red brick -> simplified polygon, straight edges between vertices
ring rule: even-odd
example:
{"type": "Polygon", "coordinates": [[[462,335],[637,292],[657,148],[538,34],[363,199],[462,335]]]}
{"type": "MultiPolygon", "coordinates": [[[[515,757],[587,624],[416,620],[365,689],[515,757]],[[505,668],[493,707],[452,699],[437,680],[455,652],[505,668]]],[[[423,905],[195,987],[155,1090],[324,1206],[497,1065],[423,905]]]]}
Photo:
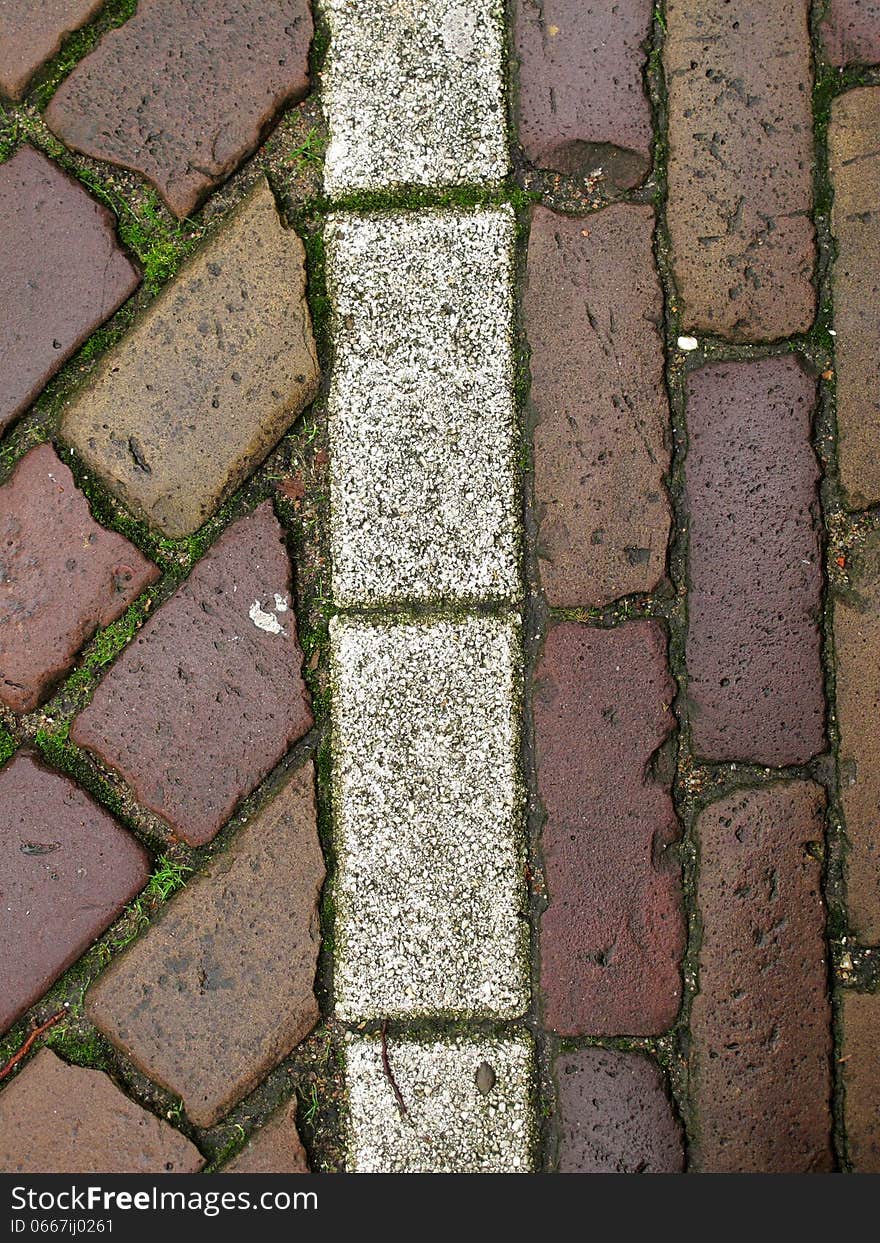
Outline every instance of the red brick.
{"type": "Polygon", "coordinates": [[[118,29],[110,31],[59,87],[46,112],[46,122],[69,148],[140,172],[154,184],[177,217],[185,217],[254,150],[266,128],[284,104],[302,97],[308,89],[308,51],[312,34],[312,21],[307,0],[212,0],[210,15],[189,0],[139,0],[136,14],[118,29]]]}
{"type": "Polygon", "coordinates": [[[679,834],[668,781],[652,775],[651,760],[676,726],[671,707],[674,689],[667,667],[665,634],[658,622],[630,622],[610,631],[567,622],[551,628],[537,671],[534,708],[540,796],[547,814],[542,843],[550,904],[541,921],[541,976],[547,1026],[564,1035],[651,1035],[667,1030],[677,1014],[681,994],[680,963],[685,939],[678,868],[672,847],[679,834]]]}
{"type": "Polygon", "coordinates": [[[880,995],[857,993],[847,990],[842,993],[842,1049],[839,1063],[844,1087],[844,1110],[848,1155],[853,1171],[859,1173],[880,1173],[880,995]]]}
{"type": "Polygon", "coordinates": [[[880,63],[880,3],[876,0],[828,0],[825,18],[820,28],[828,57],[832,64],[840,66],[849,63],[880,63]]]}
{"type": "Polygon", "coordinates": [[[724,0],[667,0],[667,32],[664,55],[668,92],[669,132],[668,221],[684,328],[747,341],[782,338],[810,328],[816,301],[812,278],[815,259],[814,230],[811,222],[813,155],[811,100],[811,51],[808,32],[808,0],[755,0],[731,5],[724,0]]]}
{"type": "Polygon", "coordinates": [[[147,853],[105,811],[69,779],[42,767],[31,756],[19,753],[0,772],[0,849],[3,881],[0,905],[0,956],[5,964],[0,992],[0,1033],[8,1029],[54,982],[109,925],[150,878],[147,853]]]}
{"type": "Polygon", "coordinates": [[[831,1047],[821,863],[818,848],[823,836],[824,792],[806,780],[739,791],[707,807],[696,821],[699,856],[698,909],[702,929],[697,992],[691,1014],[690,1075],[695,1116],[693,1158],[700,1171],[774,1173],[820,1172],[831,1169],[830,1062],[831,1047]]]}
{"type": "Polygon", "coordinates": [[[880,433],[880,335],[876,329],[880,298],[880,87],[856,89],[833,100],[828,136],[830,169],[834,190],[832,229],[838,251],[832,269],[835,343],[836,406],[841,484],[852,507],[863,507],[880,500],[880,455],[876,452],[880,433]]]}
{"type": "Polygon", "coordinates": [[[621,188],[631,188],[643,179],[651,164],[652,113],[644,88],[645,44],[650,33],[652,0],[618,0],[613,6],[582,0],[519,0],[516,6],[515,41],[518,63],[518,103],[519,137],[528,158],[534,165],[572,174],[587,175],[598,167],[621,188]]]}
{"type": "Polygon", "coordinates": [[[136,288],[141,277],[116,242],[113,214],[89,196],[83,187],[33,148],[26,146],[0,166],[0,253],[5,257],[0,268],[0,305],[5,309],[0,322],[0,357],[4,358],[0,380],[0,431],[23,413],[55,373],[91,333],[105,321],[136,288]]]}
{"type": "Polygon", "coordinates": [[[535,432],[535,485],[539,516],[539,552],[543,587],[551,606],[599,606],[627,594],[652,591],[664,577],[670,517],[663,477],[669,465],[669,417],[664,384],[661,334],[662,297],[652,252],[653,212],[650,207],[613,206],[586,218],[561,217],[540,206],[534,210],[529,244],[525,315],[531,350],[531,398],[538,422],[535,432]]]}
{"type": "Polygon", "coordinates": [[[819,628],[822,582],[817,485],[819,469],[810,441],[815,384],[790,356],[749,362],[713,364],[691,374],[687,387],[688,448],[685,499],[689,520],[689,626],[687,639],[688,701],[694,751],[702,758],[719,761],[747,760],[770,765],[804,763],[824,748],[824,707],[819,628]]]}
{"type": "Polygon", "coordinates": [[[253,1136],[245,1146],[223,1169],[223,1174],[300,1174],[309,1172],[306,1155],[299,1138],[296,1126],[297,1102],[294,1096],[253,1136]]]}
{"type": "Polygon", "coordinates": [[[198,1149],[179,1132],[126,1097],[105,1073],[67,1065],[46,1048],[40,1050],[0,1095],[0,1173],[55,1174],[157,1174],[197,1172],[204,1163],[198,1149]]]}
{"type": "Polygon", "coordinates": [[[560,1133],[558,1170],[563,1173],[679,1173],[684,1169],[684,1152],[681,1128],[665,1090],[662,1073],[653,1059],[640,1053],[593,1047],[558,1056],[554,1068],[557,1085],[560,1133]]]}
{"type": "Polygon", "coordinates": [[[21,459],[8,483],[0,491],[0,701],[16,712],[32,711],[71,668],[77,652],[98,628],[111,624],[146,587],[159,578],[159,570],[122,536],[103,529],[92,519],[87,501],[76,488],[70,470],[59,461],[49,444],[32,449],[21,459]]]}
{"type": "Polygon", "coordinates": [[[297,639],[290,568],[281,529],[268,501],[230,526],[193,570],[189,578],[146,624],[113,665],[88,706],[73,722],[70,738],[95,753],[130,784],[139,802],[162,818],[175,833],[194,846],[214,838],[242,798],[249,794],[314,722],[302,676],[302,653],[297,639]],[[255,605],[281,629],[275,633],[260,627],[250,615],[255,605]],[[284,612],[275,608],[276,593],[288,604],[284,612]]]}
{"type": "Polygon", "coordinates": [[[59,51],[64,38],[87,22],[102,6],[103,0],[5,0],[0,6],[0,47],[2,54],[0,61],[0,93],[18,101],[23,95],[30,80],[39,68],[59,51]]]}
{"type": "Polygon", "coordinates": [[[834,635],[836,666],[836,703],[840,742],[838,759],[840,795],[848,844],[845,858],[847,899],[850,925],[857,938],[870,946],[880,943],[880,835],[878,831],[878,808],[880,804],[880,668],[877,657],[880,646],[880,532],[868,533],[862,545],[850,551],[847,562],[848,588],[839,594],[834,607],[834,635]]]}

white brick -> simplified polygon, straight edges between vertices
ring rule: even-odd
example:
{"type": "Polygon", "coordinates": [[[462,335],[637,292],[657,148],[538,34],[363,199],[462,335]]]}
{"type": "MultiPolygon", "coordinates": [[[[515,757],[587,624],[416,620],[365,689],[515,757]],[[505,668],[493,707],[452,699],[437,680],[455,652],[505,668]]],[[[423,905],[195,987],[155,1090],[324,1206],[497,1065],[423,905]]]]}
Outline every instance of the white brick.
{"type": "Polygon", "coordinates": [[[389,623],[337,618],[332,626],[335,815],[337,848],[335,973],[336,1013],[344,1021],[389,1017],[450,1016],[513,1017],[524,1013],[529,998],[518,723],[520,672],[518,620],[472,617],[463,620],[389,623]]]}

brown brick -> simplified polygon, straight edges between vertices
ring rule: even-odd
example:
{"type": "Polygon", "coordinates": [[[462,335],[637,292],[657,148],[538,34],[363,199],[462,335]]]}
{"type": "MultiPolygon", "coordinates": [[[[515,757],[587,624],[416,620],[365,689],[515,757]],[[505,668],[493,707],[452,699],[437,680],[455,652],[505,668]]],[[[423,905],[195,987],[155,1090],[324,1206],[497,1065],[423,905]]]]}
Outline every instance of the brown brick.
{"type": "Polygon", "coordinates": [[[534,210],[529,246],[525,314],[531,350],[532,399],[538,421],[535,433],[535,490],[539,509],[541,578],[549,602],[556,606],[600,606],[627,594],[652,590],[664,576],[670,517],[663,477],[669,465],[669,417],[664,385],[661,335],[662,297],[652,252],[653,210],[649,207],[613,206],[584,219],[559,216],[540,206],[534,210]]]}
{"type": "Polygon", "coordinates": [[[104,322],[137,287],[140,275],[117,244],[112,213],[89,197],[85,189],[32,147],[26,146],[0,166],[0,268],[0,356],[4,361],[0,374],[0,432],[26,410],[57,371],[91,333],[104,322]]]}
{"type": "Polygon", "coordinates": [[[697,1169],[706,1172],[798,1173],[831,1169],[830,1062],[830,1010],[826,991],[825,926],[819,847],[823,836],[824,792],[811,782],[795,781],[736,792],[704,809],[696,821],[699,856],[698,907],[702,930],[697,992],[691,1014],[690,1071],[695,1118],[693,1155],[697,1169]]]}
{"type": "Polygon", "coordinates": [[[197,1148],[179,1132],[126,1097],[105,1073],[65,1064],[48,1049],[41,1049],[0,1094],[0,1173],[55,1174],[156,1174],[197,1172],[204,1162],[197,1148]]]}
{"type": "Polygon", "coordinates": [[[63,39],[90,19],[102,6],[103,0],[3,0],[0,4],[0,93],[16,100],[22,97],[34,73],[60,50],[63,39]]]}
{"type": "Polygon", "coordinates": [[[102,529],[92,518],[85,498],[76,488],[70,471],[47,444],[31,450],[21,459],[8,483],[0,491],[0,701],[16,712],[32,711],[47,695],[55,684],[72,666],[77,652],[99,627],[109,625],[160,573],[125,537],[102,529]]]}
{"type": "Polygon", "coordinates": [[[87,1011],[94,1022],[145,1074],[182,1098],[189,1118],[199,1126],[211,1126],[240,1100],[310,1031],[320,1017],[313,991],[319,943],[317,902],[325,870],[316,830],[312,764],[303,768],[271,803],[238,833],[229,850],[216,856],[203,874],[189,884],[138,942],[110,968],[88,994],[87,1011]]]}
{"type": "Polygon", "coordinates": [[[70,738],[94,752],[130,784],[139,802],[165,820],[175,833],[194,846],[212,840],[235,808],[309,729],[313,720],[301,672],[302,660],[292,605],[291,570],[280,527],[267,501],[251,515],[238,520],[220,537],[178,590],[145,625],[113,665],[88,706],[73,722],[70,738]]]}
{"type": "Polygon", "coordinates": [[[662,1073],[654,1059],[639,1053],[593,1047],[559,1056],[555,1063],[560,1129],[558,1169],[563,1173],[682,1173],[684,1162],[682,1131],[665,1090],[662,1073]]]}
{"type": "Polygon", "coordinates": [[[834,189],[832,228],[838,251],[832,270],[835,337],[836,404],[841,482],[850,505],[861,508],[880,500],[880,456],[876,450],[880,433],[880,335],[877,330],[880,284],[880,87],[856,89],[833,100],[829,131],[830,170],[834,189]]]}
{"type": "Polygon", "coordinates": [[[129,335],[105,356],[94,377],[65,413],[61,431],[87,464],[128,508],[171,537],[192,534],[257,466],[317,392],[318,369],[305,291],[304,247],[294,231],[282,228],[269,185],[264,181],[150,306],[129,335]]]}
{"type": "Polygon", "coordinates": [[[0,995],[0,1034],[8,1029],[54,982],[110,924],[150,878],[147,853],[106,812],[68,778],[44,768],[28,755],[19,753],[0,772],[0,849],[3,879],[0,906],[0,953],[4,966],[0,995]]]}
{"type": "Polygon", "coordinates": [[[880,1173],[880,994],[863,994],[845,990],[842,995],[842,1025],[843,1035],[840,1065],[845,1095],[845,1125],[849,1158],[853,1171],[859,1173],[880,1173]]]}
{"type": "Polygon", "coordinates": [[[862,546],[849,553],[847,570],[851,586],[835,601],[834,618],[837,717],[840,734],[839,763],[840,794],[849,848],[845,857],[848,907],[851,927],[861,942],[873,945],[880,943],[880,834],[878,830],[878,808],[880,804],[880,668],[877,657],[880,646],[880,532],[868,533],[862,546]]]}
{"type": "Polygon", "coordinates": [[[309,1172],[306,1155],[299,1138],[296,1126],[297,1102],[294,1096],[254,1135],[245,1146],[223,1169],[223,1174],[300,1174],[309,1172]]]}
{"type": "Polygon", "coordinates": [[[684,939],[678,867],[671,846],[679,836],[668,780],[652,774],[651,759],[675,728],[671,707],[674,689],[667,667],[665,634],[658,623],[644,621],[605,630],[570,622],[551,628],[537,672],[534,708],[540,796],[547,814],[543,843],[549,906],[541,922],[541,974],[547,1026],[565,1035],[652,1035],[668,1029],[677,1014],[681,994],[680,965],[684,939]]]}
{"type": "Polygon", "coordinates": [[[209,14],[190,0],[139,0],[137,13],[122,26],[105,34],[95,50],[73,70],[52,98],[45,121],[69,148],[141,173],[154,184],[177,217],[187,216],[213,188],[222,182],[258,144],[266,128],[284,104],[302,97],[308,89],[308,51],[313,29],[308,0],[212,0],[209,14]]]}
{"type": "Polygon", "coordinates": [[[810,441],[815,384],[789,356],[749,362],[715,364],[692,373],[687,384],[688,449],[685,498],[689,519],[689,625],[687,641],[688,699],[694,750],[701,758],[719,761],[748,760],[773,766],[805,762],[824,748],[824,709],[819,622],[822,583],[817,484],[819,469],[810,441]]]}
{"type": "Polygon", "coordinates": [[[684,328],[745,341],[782,338],[809,328],[816,308],[812,279],[815,257],[814,230],[811,222],[813,154],[811,100],[811,52],[808,31],[808,0],[764,0],[760,3],[729,4],[724,0],[668,0],[665,51],[669,120],[668,221],[684,328]]]}
{"type": "Polygon", "coordinates": [[[849,63],[880,63],[880,2],[876,0],[828,0],[825,18],[820,28],[828,57],[832,64],[839,66],[849,63]]]}
{"type": "Polygon", "coordinates": [[[652,130],[650,106],[644,88],[645,44],[650,31],[652,0],[620,0],[611,7],[589,0],[518,0],[516,7],[515,43],[518,60],[518,116],[520,141],[529,160],[537,166],[584,176],[598,168],[622,189],[639,184],[650,167],[652,130]]]}

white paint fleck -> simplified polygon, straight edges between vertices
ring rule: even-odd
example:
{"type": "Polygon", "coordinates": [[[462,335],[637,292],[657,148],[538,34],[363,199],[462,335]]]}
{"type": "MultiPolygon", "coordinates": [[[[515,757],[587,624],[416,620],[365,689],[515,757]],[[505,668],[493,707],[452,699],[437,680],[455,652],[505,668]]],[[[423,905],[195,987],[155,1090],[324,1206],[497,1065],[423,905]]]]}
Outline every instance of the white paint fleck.
{"type": "Polygon", "coordinates": [[[289,608],[287,597],[278,593],[274,593],[274,599],[275,609],[276,613],[286,612],[289,608]]]}
{"type": "Polygon", "coordinates": [[[680,336],[677,340],[677,344],[679,349],[686,352],[694,351],[698,348],[699,344],[696,338],[689,336],[680,336]]]}
{"type": "Polygon", "coordinates": [[[282,627],[274,613],[264,611],[261,607],[259,600],[254,600],[249,610],[249,617],[256,627],[268,633],[276,635],[287,635],[286,630],[282,627]]]}

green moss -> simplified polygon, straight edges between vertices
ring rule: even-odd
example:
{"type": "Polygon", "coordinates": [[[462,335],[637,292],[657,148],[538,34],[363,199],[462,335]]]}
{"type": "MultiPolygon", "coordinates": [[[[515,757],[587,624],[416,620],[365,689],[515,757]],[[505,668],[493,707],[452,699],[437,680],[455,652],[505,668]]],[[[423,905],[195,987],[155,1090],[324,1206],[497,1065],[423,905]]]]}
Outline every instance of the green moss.
{"type": "Polygon", "coordinates": [[[66,38],[59,53],[40,73],[36,84],[31,90],[28,97],[30,103],[40,110],[44,109],[62,81],[79,61],[91,51],[105,32],[123,24],[137,11],[137,0],[107,0],[95,20],[66,38]]]}
{"type": "Polygon", "coordinates": [[[0,726],[0,765],[6,762],[14,753],[16,749],[16,745],[15,741],[9,733],[0,726]]]}

